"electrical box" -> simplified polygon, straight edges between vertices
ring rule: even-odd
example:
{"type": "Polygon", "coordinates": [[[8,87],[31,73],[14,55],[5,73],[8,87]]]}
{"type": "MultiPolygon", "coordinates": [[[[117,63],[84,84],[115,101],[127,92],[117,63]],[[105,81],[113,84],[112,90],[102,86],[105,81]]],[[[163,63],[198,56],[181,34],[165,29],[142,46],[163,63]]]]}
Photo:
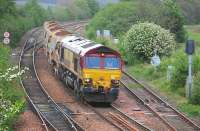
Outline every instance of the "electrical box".
{"type": "Polygon", "coordinates": [[[194,40],[187,40],[186,45],[186,50],[185,50],[188,55],[192,55],[194,53],[195,49],[195,44],[194,40]]]}

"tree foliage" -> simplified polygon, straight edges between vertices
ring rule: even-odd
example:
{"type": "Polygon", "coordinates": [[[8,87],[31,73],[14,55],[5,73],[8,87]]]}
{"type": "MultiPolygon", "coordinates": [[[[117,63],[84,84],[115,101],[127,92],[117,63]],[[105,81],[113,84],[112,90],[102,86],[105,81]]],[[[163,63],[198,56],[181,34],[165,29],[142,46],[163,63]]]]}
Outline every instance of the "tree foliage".
{"type": "Polygon", "coordinates": [[[45,19],[47,18],[46,15],[45,10],[37,4],[37,1],[33,0],[31,0],[27,3],[23,9],[16,9],[15,4],[10,0],[1,0],[2,6],[0,3],[0,9],[3,9],[6,2],[9,5],[8,8],[9,6],[8,10],[3,10],[5,11],[0,13],[3,14],[0,18],[1,25],[0,26],[0,34],[2,34],[6,31],[10,32],[11,36],[10,37],[11,41],[10,46],[12,47],[16,47],[17,44],[23,33],[27,32],[26,31],[34,26],[38,26],[42,24],[45,19]],[[8,12],[12,12],[13,10],[13,14],[8,12]]]}
{"type": "Polygon", "coordinates": [[[90,18],[99,10],[99,6],[97,2],[94,0],[74,0],[76,1],[67,8],[67,9],[70,15],[70,18],[73,19],[85,19],[90,18]]]}
{"type": "MultiPolygon", "coordinates": [[[[173,65],[175,69],[172,76],[172,80],[170,81],[171,87],[172,89],[176,89],[185,87],[186,81],[188,74],[188,60],[186,54],[184,52],[183,52],[176,53],[179,55],[174,56],[175,61],[171,64],[173,65]]],[[[196,55],[194,55],[192,68],[193,70],[193,75],[196,76],[196,75],[200,70],[200,57],[197,53],[196,55]]]]}
{"type": "Polygon", "coordinates": [[[160,22],[157,22],[165,28],[170,30],[170,31],[176,35],[176,40],[179,42],[184,42],[186,37],[186,35],[183,25],[184,27],[184,18],[180,10],[180,8],[179,8],[174,0],[164,0],[163,4],[162,9],[160,13],[160,22]]]}
{"type": "Polygon", "coordinates": [[[138,23],[138,21],[142,22],[146,22],[146,21],[155,23],[162,26],[163,27],[170,30],[171,32],[176,34],[176,39],[179,41],[184,41],[186,36],[185,37],[185,32],[183,28],[183,23],[184,21],[179,9],[175,3],[170,0],[167,0],[163,3],[159,3],[151,2],[147,0],[132,0],[134,1],[125,2],[121,2],[117,4],[110,5],[104,8],[103,10],[99,11],[91,21],[87,29],[87,36],[90,38],[94,38],[96,30],[99,29],[104,30],[102,29],[107,29],[111,30],[112,34],[115,36],[120,36],[120,35],[125,33],[132,25],[138,23]]]}
{"type": "Polygon", "coordinates": [[[16,15],[16,9],[14,0],[0,0],[0,13],[1,11],[0,15],[1,17],[6,14],[9,14],[16,15]]]}
{"type": "MultiPolygon", "coordinates": [[[[179,7],[179,10],[181,10],[182,14],[185,19],[185,22],[188,24],[199,24],[200,20],[200,1],[198,0],[174,0],[172,1],[176,3],[175,4],[179,7]]],[[[152,3],[156,4],[160,3],[161,4],[164,2],[166,2],[166,0],[151,0],[152,3]]],[[[135,0],[120,0],[123,1],[137,1],[135,0]]],[[[150,0],[146,0],[148,1],[150,0]]]]}
{"type": "Polygon", "coordinates": [[[131,56],[135,56],[140,59],[147,60],[148,60],[154,55],[154,51],[156,51],[159,56],[169,55],[171,53],[175,46],[175,43],[173,35],[167,30],[166,30],[155,24],[151,23],[140,23],[132,26],[132,27],[126,34],[123,46],[128,52],[131,56]]]}
{"type": "Polygon", "coordinates": [[[116,35],[120,35],[122,32],[126,32],[132,24],[132,23],[136,22],[134,20],[136,19],[136,15],[134,14],[133,3],[125,2],[126,3],[121,3],[114,5],[109,6],[98,12],[91,21],[87,29],[87,36],[90,38],[94,38],[96,30],[100,30],[107,29],[111,30],[112,34],[116,35]]]}
{"type": "MultiPolygon", "coordinates": [[[[12,69],[10,68],[8,74],[8,69],[10,66],[8,61],[9,57],[10,49],[7,47],[6,47],[2,45],[4,44],[0,43],[0,83],[0,123],[0,130],[11,130],[12,126],[12,124],[11,124],[15,119],[19,113],[23,110],[24,105],[23,94],[18,88],[17,90],[18,85],[16,79],[12,79],[13,80],[7,81],[6,79],[11,76],[10,73],[12,69]]],[[[18,70],[18,68],[15,68],[15,70],[18,70]]],[[[13,76],[11,77],[13,78],[13,76]]]]}
{"type": "Polygon", "coordinates": [[[29,20],[33,22],[34,26],[38,26],[42,24],[47,18],[46,10],[39,5],[37,1],[38,0],[29,0],[25,5],[22,12],[23,12],[25,17],[28,18],[29,18],[29,20]]]}
{"type": "Polygon", "coordinates": [[[194,79],[194,83],[193,86],[194,84],[193,88],[191,102],[194,104],[200,104],[200,72],[199,72],[195,75],[194,79]]]}
{"type": "Polygon", "coordinates": [[[200,1],[198,0],[176,0],[177,3],[180,7],[182,11],[184,17],[185,17],[187,25],[188,24],[199,24],[200,22],[200,1]]]}
{"type": "Polygon", "coordinates": [[[89,8],[90,9],[90,13],[93,17],[99,10],[99,5],[96,0],[86,0],[89,8]]]}

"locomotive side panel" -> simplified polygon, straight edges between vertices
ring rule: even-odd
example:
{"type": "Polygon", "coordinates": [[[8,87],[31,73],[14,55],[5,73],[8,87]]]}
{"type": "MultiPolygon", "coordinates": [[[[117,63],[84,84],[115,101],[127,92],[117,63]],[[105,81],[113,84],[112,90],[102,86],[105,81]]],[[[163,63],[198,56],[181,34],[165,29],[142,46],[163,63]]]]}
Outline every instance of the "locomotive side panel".
{"type": "Polygon", "coordinates": [[[65,48],[64,51],[64,65],[68,68],[72,70],[73,70],[74,63],[73,62],[73,56],[74,58],[73,52],[72,52],[68,49],[65,48]]]}

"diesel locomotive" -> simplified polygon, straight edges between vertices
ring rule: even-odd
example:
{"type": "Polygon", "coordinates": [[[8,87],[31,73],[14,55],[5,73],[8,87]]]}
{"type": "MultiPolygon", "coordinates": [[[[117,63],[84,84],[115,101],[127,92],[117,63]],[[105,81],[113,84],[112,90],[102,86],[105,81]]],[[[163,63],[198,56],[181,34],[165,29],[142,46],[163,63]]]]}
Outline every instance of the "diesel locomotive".
{"type": "Polygon", "coordinates": [[[58,76],[67,86],[72,88],[77,99],[85,100],[89,102],[102,102],[111,103],[117,99],[119,92],[120,80],[122,72],[123,62],[120,54],[116,51],[101,44],[99,44],[85,38],[69,32],[63,28],[56,22],[49,21],[44,23],[44,36],[45,40],[46,54],[48,58],[48,61],[52,67],[52,69],[56,76],[58,76]]]}

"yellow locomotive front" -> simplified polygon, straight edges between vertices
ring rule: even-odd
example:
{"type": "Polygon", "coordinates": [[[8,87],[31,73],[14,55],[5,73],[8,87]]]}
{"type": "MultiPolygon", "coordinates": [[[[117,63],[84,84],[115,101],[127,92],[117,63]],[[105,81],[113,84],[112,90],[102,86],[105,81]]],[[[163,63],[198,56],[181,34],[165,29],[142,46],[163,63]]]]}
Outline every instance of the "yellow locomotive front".
{"type": "Polygon", "coordinates": [[[121,75],[122,65],[122,61],[120,55],[115,51],[105,47],[104,48],[99,50],[97,49],[87,53],[81,60],[82,65],[82,69],[83,87],[84,85],[83,92],[82,90],[85,99],[90,102],[90,101],[101,102],[106,102],[110,103],[116,100],[118,96],[119,92],[119,87],[121,75]]]}

